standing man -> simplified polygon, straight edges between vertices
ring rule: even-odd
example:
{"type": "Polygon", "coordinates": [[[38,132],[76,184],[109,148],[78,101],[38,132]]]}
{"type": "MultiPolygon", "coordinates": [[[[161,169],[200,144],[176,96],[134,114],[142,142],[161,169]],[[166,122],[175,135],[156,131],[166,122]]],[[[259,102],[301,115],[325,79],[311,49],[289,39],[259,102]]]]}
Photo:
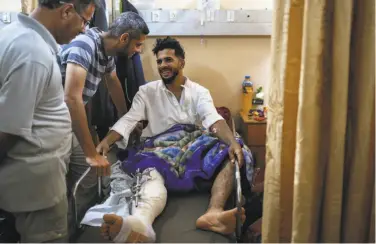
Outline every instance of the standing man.
{"type": "Polygon", "coordinates": [[[64,102],[64,95],[60,71],[56,58],[59,44],[69,43],[77,34],[84,31],[85,26],[89,21],[95,9],[94,0],[38,0],[38,6],[29,17],[23,14],[18,15],[19,21],[4,27],[0,32],[0,193],[0,209],[10,212],[15,218],[16,228],[21,237],[21,242],[65,242],[67,235],[67,214],[68,208],[66,196],[66,163],[71,144],[71,119],[68,108],[64,102]]]}
{"type": "MultiPolygon", "coordinates": [[[[88,167],[87,163],[97,166],[98,175],[110,175],[110,165],[106,158],[96,152],[96,148],[93,142],[88,125],[85,109],[86,104],[96,92],[100,82],[105,81],[112,99],[120,116],[124,115],[127,111],[125,99],[119,79],[117,78],[113,56],[122,55],[130,58],[136,53],[141,52],[141,48],[149,31],[148,27],[144,21],[138,14],[132,13],[124,13],[114,21],[110,27],[108,32],[103,32],[96,28],[92,28],[88,30],[83,34],[78,36],[70,43],[62,47],[62,49],[59,53],[59,61],[65,89],[65,100],[67,104],[72,118],[73,132],[73,144],[68,177],[68,186],[70,190],[77,179],[88,167]]],[[[82,205],[78,207],[80,214],[89,207],[91,199],[95,198],[96,192],[97,176],[95,171],[91,171],[87,177],[83,180],[82,205]]]]}

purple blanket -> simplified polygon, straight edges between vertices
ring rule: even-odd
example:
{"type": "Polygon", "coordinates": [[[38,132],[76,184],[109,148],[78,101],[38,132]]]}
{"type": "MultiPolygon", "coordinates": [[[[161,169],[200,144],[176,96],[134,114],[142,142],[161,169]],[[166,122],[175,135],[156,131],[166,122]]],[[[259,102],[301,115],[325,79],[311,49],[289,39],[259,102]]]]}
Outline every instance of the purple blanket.
{"type": "MultiPolygon", "coordinates": [[[[206,131],[195,125],[184,125],[180,124],[174,126],[165,132],[153,137],[149,138],[142,144],[134,148],[129,148],[118,154],[118,158],[122,161],[122,166],[124,171],[129,174],[135,173],[137,169],[144,170],[148,168],[154,167],[161,173],[165,180],[166,188],[171,191],[189,191],[195,188],[195,179],[199,178],[207,180],[211,179],[218,168],[228,155],[228,146],[206,131]]],[[[252,156],[249,150],[242,149],[245,157],[245,163],[251,165],[252,163],[252,156]]],[[[242,147],[243,145],[242,139],[236,138],[242,147]]]]}

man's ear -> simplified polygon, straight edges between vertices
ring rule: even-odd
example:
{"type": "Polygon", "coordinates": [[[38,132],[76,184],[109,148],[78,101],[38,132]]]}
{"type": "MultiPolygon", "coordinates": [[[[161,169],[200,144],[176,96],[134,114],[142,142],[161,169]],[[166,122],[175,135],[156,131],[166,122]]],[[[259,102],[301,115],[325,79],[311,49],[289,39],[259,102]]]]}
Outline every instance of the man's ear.
{"type": "Polygon", "coordinates": [[[126,43],[126,44],[130,41],[129,38],[129,34],[127,33],[125,33],[121,35],[120,38],[120,42],[122,43],[126,43]]]}
{"type": "Polygon", "coordinates": [[[73,4],[65,4],[59,8],[61,15],[63,19],[68,19],[68,18],[73,12],[74,8],[73,4]]]}
{"type": "Polygon", "coordinates": [[[185,66],[185,60],[184,59],[180,59],[181,64],[181,68],[184,68],[185,66]]]}

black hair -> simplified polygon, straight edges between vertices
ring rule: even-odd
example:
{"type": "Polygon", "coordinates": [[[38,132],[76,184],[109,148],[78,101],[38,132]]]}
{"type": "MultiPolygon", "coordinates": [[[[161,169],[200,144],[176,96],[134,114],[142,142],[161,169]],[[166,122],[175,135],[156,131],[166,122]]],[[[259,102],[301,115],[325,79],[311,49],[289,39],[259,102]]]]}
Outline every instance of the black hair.
{"type": "Polygon", "coordinates": [[[163,39],[159,38],[156,40],[155,45],[152,51],[153,51],[154,55],[157,56],[158,52],[163,50],[166,49],[171,49],[175,50],[175,55],[180,58],[185,59],[185,52],[183,48],[179,42],[175,39],[168,36],[167,37],[163,39]]]}
{"type": "Polygon", "coordinates": [[[54,9],[59,7],[67,3],[72,3],[74,6],[77,12],[80,13],[84,10],[91,4],[95,4],[96,7],[100,7],[101,5],[99,1],[100,0],[38,0],[39,7],[40,6],[45,7],[50,9],[54,9]]]}
{"type": "Polygon", "coordinates": [[[132,12],[138,14],[139,14],[138,10],[135,8],[133,4],[132,4],[127,0],[122,0],[121,7],[121,11],[124,12],[132,12]]]}
{"type": "Polygon", "coordinates": [[[125,33],[127,33],[130,35],[131,39],[139,39],[141,35],[141,34],[148,35],[149,33],[149,29],[142,17],[137,14],[133,12],[125,12],[120,15],[111,25],[109,29],[109,33],[111,36],[118,37],[125,33]]]}

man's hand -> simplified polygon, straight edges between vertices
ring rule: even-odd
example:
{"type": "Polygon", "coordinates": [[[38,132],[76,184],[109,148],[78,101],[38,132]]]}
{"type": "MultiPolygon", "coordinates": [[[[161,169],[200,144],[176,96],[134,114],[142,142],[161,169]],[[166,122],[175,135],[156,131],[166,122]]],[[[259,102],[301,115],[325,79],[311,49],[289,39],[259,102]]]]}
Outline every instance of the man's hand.
{"type": "Polygon", "coordinates": [[[108,143],[106,139],[103,139],[100,143],[96,148],[96,151],[100,154],[104,156],[106,156],[110,149],[110,145],[108,143]]]}
{"type": "Polygon", "coordinates": [[[98,154],[99,155],[97,155],[93,157],[87,157],[86,160],[89,165],[97,169],[97,175],[100,176],[108,176],[112,173],[111,172],[110,164],[105,157],[98,154]]]}
{"type": "Polygon", "coordinates": [[[100,143],[96,148],[97,153],[102,154],[100,155],[106,156],[110,149],[113,144],[118,141],[123,137],[115,131],[110,131],[108,134],[100,143]]]}
{"type": "Polygon", "coordinates": [[[231,162],[234,163],[236,159],[240,168],[242,167],[244,163],[244,159],[243,152],[241,147],[237,142],[233,142],[230,146],[229,149],[229,157],[231,162]]]}

